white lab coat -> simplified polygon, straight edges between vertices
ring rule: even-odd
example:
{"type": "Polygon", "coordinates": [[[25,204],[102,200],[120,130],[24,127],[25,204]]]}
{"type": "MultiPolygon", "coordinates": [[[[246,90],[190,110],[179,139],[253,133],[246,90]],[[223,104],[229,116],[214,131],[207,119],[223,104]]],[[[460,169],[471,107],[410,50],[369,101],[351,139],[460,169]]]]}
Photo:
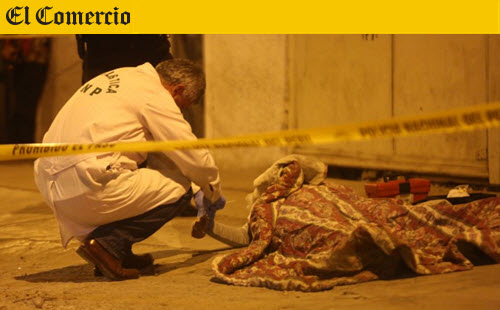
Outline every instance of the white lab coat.
{"type": "MultiPolygon", "coordinates": [[[[138,215],[161,205],[175,202],[188,190],[192,182],[200,187],[212,202],[220,198],[219,172],[208,150],[185,150],[151,154],[148,158],[148,168],[138,169],[138,164],[146,160],[147,154],[134,152],[124,153],[86,154],[82,155],[40,158],[35,163],[35,182],[59,222],[62,242],[65,247],[72,237],[83,239],[98,226],[138,215]]],[[[137,67],[122,68],[100,75],[87,83],[76,92],[59,112],[43,139],[43,143],[89,143],[130,142],[160,140],[192,140],[196,139],[169,92],[162,85],[158,74],[151,64],[147,63],[137,67]]]]}

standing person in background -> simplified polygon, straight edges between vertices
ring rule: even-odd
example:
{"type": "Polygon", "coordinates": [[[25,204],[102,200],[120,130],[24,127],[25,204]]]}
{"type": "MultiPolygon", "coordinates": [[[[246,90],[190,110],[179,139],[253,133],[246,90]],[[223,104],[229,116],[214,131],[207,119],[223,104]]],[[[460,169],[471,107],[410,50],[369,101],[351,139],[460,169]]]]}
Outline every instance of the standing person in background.
{"type": "Polygon", "coordinates": [[[104,35],[100,34],[85,34],[76,36],[79,56],[83,61],[83,67],[82,84],[99,75],[117,68],[126,67],[134,67],[142,64],[148,62],[155,66],[162,61],[168,60],[173,58],[170,52],[170,43],[168,39],[168,35],[156,34],[108,34],[104,35]]]}

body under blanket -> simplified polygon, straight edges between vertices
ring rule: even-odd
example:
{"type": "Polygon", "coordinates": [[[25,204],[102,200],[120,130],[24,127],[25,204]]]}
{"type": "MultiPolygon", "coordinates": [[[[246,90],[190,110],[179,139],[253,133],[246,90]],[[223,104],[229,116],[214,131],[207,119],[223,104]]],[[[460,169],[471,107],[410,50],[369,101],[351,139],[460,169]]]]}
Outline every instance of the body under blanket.
{"type": "Polygon", "coordinates": [[[246,286],[261,286],[281,290],[319,291],[342,285],[396,276],[406,269],[415,274],[435,274],[472,269],[473,265],[458,246],[461,242],[469,244],[480,250],[495,262],[500,262],[500,198],[496,197],[461,205],[452,205],[444,200],[427,202],[419,205],[410,205],[399,199],[375,199],[359,196],[351,188],[326,182],[306,183],[300,161],[294,160],[282,164],[274,181],[267,186],[253,203],[248,224],[251,243],[237,252],[214,259],[212,266],[216,278],[230,284],[246,286]]]}

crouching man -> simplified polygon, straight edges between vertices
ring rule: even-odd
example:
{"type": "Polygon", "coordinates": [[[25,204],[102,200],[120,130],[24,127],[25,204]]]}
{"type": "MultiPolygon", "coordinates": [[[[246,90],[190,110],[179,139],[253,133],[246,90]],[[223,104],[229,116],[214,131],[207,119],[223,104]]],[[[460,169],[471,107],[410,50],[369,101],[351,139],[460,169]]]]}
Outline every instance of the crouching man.
{"type": "MultiPolygon", "coordinates": [[[[212,157],[206,149],[147,154],[139,152],[99,153],[37,159],[34,167],[36,184],[54,213],[59,225],[64,248],[73,236],[83,243],[76,251],[108,278],[114,280],[139,278],[141,268],[152,267],[153,259],[151,255],[136,255],[132,253],[132,245],[147,238],[182,211],[189,203],[194,192],[201,189],[204,198],[201,203],[205,209],[212,206],[223,207],[225,201],[220,192],[219,173],[212,157]]],[[[135,67],[120,68],[103,74],[89,81],[76,92],[59,112],[43,139],[43,143],[102,143],[156,141],[192,140],[196,138],[179,110],[199,101],[204,93],[205,81],[203,71],[196,65],[186,60],[177,59],[161,62],[155,68],[148,63],[135,67]]]]}

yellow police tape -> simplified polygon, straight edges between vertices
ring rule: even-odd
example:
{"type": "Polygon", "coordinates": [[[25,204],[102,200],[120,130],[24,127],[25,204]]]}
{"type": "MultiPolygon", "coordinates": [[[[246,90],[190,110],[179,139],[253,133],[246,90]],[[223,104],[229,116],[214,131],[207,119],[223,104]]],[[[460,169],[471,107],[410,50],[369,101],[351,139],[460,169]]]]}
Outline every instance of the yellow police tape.
{"type": "Polygon", "coordinates": [[[74,155],[87,153],[108,152],[148,152],[167,151],[205,148],[210,149],[237,147],[260,147],[332,143],[340,141],[368,140],[380,137],[395,137],[431,133],[445,133],[500,126],[500,103],[491,103],[483,105],[477,105],[440,112],[416,116],[398,117],[386,120],[340,125],[323,128],[313,129],[293,130],[245,135],[226,138],[206,139],[201,139],[194,141],[161,141],[83,144],[72,143],[66,144],[49,143],[43,144],[18,144],[0,145],[0,161],[38,158],[39,157],[74,155]]]}

